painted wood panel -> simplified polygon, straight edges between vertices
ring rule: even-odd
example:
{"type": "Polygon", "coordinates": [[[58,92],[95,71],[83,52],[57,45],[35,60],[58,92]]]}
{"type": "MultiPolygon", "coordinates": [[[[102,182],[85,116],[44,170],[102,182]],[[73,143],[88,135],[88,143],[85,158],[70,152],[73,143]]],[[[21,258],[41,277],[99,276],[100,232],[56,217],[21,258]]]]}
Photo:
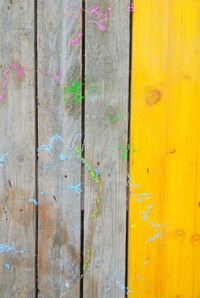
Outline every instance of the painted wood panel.
{"type": "Polygon", "coordinates": [[[199,83],[199,62],[200,44],[199,29],[200,5],[199,1],[161,1],[149,0],[141,1],[135,0],[133,24],[133,44],[131,119],[131,137],[137,152],[131,156],[131,163],[130,168],[131,174],[129,226],[129,260],[128,264],[129,274],[129,297],[140,298],[170,298],[174,297],[191,298],[198,298],[200,294],[200,275],[198,270],[200,262],[200,223],[199,182],[200,160],[199,142],[200,138],[199,130],[200,124],[199,83]]]}
{"type": "MultiPolygon", "coordinates": [[[[128,102],[129,64],[129,22],[128,1],[120,1],[110,4],[106,1],[100,1],[97,16],[89,13],[96,5],[96,1],[86,1],[85,44],[85,75],[94,78],[96,85],[96,92],[86,93],[85,100],[85,158],[93,168],[98,170],[100,174],[97,179],[93,179],[91,170],[85,169],[84,220],[85,265],[91,259],[84,276],[84,297],[98,298],[109,297],[124,297],[125,275],[126,268],[125,264],[126,248],[126,214],[127,158],[122,158],[120,148],[127,148],[128,124],[128,102]]],[[[88,83],[86,81],[86,90],[88,83]]]]}
{"type": "Polygon", "coordinates": [[[72,149],[75,145],[80,146],[81,142],[81,106],[73,102],[71,94],[67,94],[66,88],[72,88],[81,81],[81,41],[74,45],[72,41],[81,31],[81,1],[53,1],[39,0],[37,9],[38,17],[38,122],[39,143],[38,147],[39,161],[38,165],[39,219],[38,239],[39,243],[38,250],[38,277],[39,297],[79,297],[80,261],[80,235],[81,213],[81,197],[79,191],[69,187],[81,183],[81,170],[80,161],[74,158],[72,149]]]}
{"type": "Polygon", "coordinates": [[[0,1],[0,297],[4,298],[11,297],[34,297],[35,289],[35,206],[29,203],[29,198],[35,198],[35,121],[34,66],[34,10],[33,1],[29,0],[20,0],[18,1],[0,1]]]}

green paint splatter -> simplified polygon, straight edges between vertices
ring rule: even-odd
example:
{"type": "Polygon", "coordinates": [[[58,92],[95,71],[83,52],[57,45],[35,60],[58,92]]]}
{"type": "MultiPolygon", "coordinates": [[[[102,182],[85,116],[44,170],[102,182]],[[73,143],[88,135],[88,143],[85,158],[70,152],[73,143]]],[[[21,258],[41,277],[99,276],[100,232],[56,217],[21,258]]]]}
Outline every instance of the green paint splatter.
{"type": "Polygon", "coordinates": [[[81,276],[80,275],[80,279],[82,279],[84,275],[85,272],[89,266],[89,265],[91,261],[92,253],[91,249],[87,249],[85,255],[83,266],[83,272],[81,276]]]}
{"type": "Polygon", "coordinates": [[[119,149],[121,158],[123,161],[127,161],[128,159],[128,153],[130,149],[130,145],[125,146],[119,145],[119,149]]]}
{"type": "Polygon", "coordinates": [[[76,81],[72,82],[72,83],[71,87],[65,87],[64,89],[65,95],[68,95],[70,93],[76,93],[80,91],[80,87],[81,85],[79,81],[76,81]]]}
{"type": "Polygon", "coordinates": [[[128,159],[128,154],[130,150],[130,153],[136,153],[137,151],[134,146],[130,146],[129,144],[125,146],[119,145],[119,149],[121,158],[123,161],[127,161],[128,159]]]}
{"type": "Polygon", "coordinates": [[[118,114],[112,115],[113,114],[107,115],[107,120],[108,120],[112,123],[114,124],[123,119],[123,114],[120,112],[116,113],[118,114]]]}
{"type": "Polygon", "coordinates": [[[78,81],[73,81],[71,86],[68,87],[68,86],[64,88],[64,95],[65,93],[64,103],[67,104],[71,102],[72,103],[77,106],[79,106],[82,102],[84,98],[85,97],[81,95],[81,83],[78,81]]]}

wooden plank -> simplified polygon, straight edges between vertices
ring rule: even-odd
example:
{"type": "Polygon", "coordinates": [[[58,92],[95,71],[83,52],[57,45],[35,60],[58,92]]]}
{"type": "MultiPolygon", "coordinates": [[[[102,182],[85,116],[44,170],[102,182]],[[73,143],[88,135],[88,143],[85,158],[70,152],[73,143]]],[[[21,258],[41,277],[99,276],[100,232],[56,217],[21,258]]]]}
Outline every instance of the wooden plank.
{"type": "Polygon", "coordinates": [[[81,20],[81,9],[75,6],[81,6],[81,1],[53,1],[52,3],[47,0],[42,0],[38,2],[38,99],[39,103],[38,110],[39,150],[39,242],[38,278],[39,297],[79,297],[80,261],[80,219],[81,215],[80,198],[80,193],[66,187],[77,184],[81,182],[81,172],[80,161],[74,158],[72,152],[68,147],[72,145],[73,140],[75,140],[74,145],[80,146],[81,139],[80,135],[75,139],[76,135],[81,133],[81,107],[73,103],[64,102],[64,88],[73,85],[72,81],[81,81],[81,41],[74,45],[70,42],[81,32],[81,27],[77,20],[76,16],[81,20]],[[43,144],[49,144],[48,150],[45,146],[42,147],[43,144]]]}
{"type": "Polygon", "coordinates": [[[28,202],[28,198],[35,196],[35,124],[34,112],[35,108],[34,93],[34,12],[33,1],[18,0],[20,1],[0,1],[0,297],[35,297],[34,267],[35,253],[35,207],[28,202]]]}
{"type": "Polygon", "coordinates": [[[128,295],[135,298],[169,298],[173,297],[196,298],[200,296],[200,276],[199,272],[200,258],[200,216],[199,189],[200,157],[199,144],[200,138],[199,129],[200,125],[199,82],[198,73],[200,66],[199,58],[200,48],[199,30],[200,2],[191,0],[163,1],[147,0],[143,1],[135,0],[135,7],[133,29],[132,99],[131,120],[131,137],[138,152],[131,157],[131,173],[132,183],[139,186],[131,186],[129,228],[129,290],[134,291],[128,295]],[[144,192],[150,194],[145,196],[144,192]]]}
{"type": "MultiPolygon", "coordinates": [[[[111,5],[106,1],[101,1],[99,8],[96,13],[92,14],[88,12],[92,6],[96,6],[96,1],[86,1],[86,18],[85,37],[86,47],[85,56],[86,70],[85,68],[86,77],[91,76],[96,84],[96,92],[86,92],[85,101],[85,157],[92,168],[97,168],[100,172],[102,191],[98,180],[91,179],[93,174],[92,170],[85,169],[84,221],[85,259],[85,266],[87,263],[87,259],[92,257],[84,276],[84,297],[116,297],[124,297],[124,289],[119,287],[124,287],[125,283],[126,225],[126,194],[127,162],[120,158],[119,146],[127,146],[128,124],[128,93],[129,71],[129,22],[128,1],[120,1],[111,5]],[[98,20],[97,14],[101,12],[108,12],[110,8],[110,16],[108,21],[99,22],[107,15],[103,14],[98,20]],[[118,113],[122,113],[118,120],[118,113]],[[94,23],[95,20],[100,23],[94,23]]],[[[89,84],[86,81],[86,91],[89,84]]]]}

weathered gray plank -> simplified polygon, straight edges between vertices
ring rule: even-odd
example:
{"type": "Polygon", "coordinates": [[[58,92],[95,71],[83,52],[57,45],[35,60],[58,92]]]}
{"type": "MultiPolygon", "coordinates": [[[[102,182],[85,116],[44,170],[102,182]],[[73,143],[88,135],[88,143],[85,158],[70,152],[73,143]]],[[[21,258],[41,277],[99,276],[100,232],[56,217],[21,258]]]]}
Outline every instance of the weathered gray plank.
{"type": "Polygon", "coordinates": [[[35,107],[34,94],[34,4],[32,0],[4,1],[0,0],[0,81],[0,120],[0,297],[6,298],[13,297],[34,297],[35,293],[34,271],[35,251],[35,207],[28,203],[28,197],[35,197],[35,130],[34,125],[35,121],[34,116],[35,107]],[[6,154],[4,163],[3,154],[6,154]]]}
{"type": "MultiPolygon", "coordinates": [[[[85,104],[85,145],[86,159],[95,167],[99,169],[101,177],[102,191],[98,190],[98,185],[90,177],[91,175],[86,168],[85,181],[85,195],[84,199],[85,217],[84,223],[85,249],[87,255],[87,250],[91,251],[91,264],[89,265],[84,277],[84,297],[90,298],[102,298],[107,297],[118,298],[124,297],[124,290],[119,288],[124,286],[125,282],[126,208],[126,189],[127,163],[120,158],[119,145],[126,146],[127,142],[128,114],[129,57],[129,18],[128,5],[129,1],[120,1],[110,5],[107,1],[101,0],[99,11],[108,11],[109,6],[111,7],[109,20],[101,23],[90,22],[92,17],[97,20],[94,14],[86,13],[86,76],[89,75],[93,76],[97,85],[97,89],[96,93],[86,95],[85,104]],[[113,122],[113,119],[107,116],[122,113],[118,120],[113,122]],[[99,207],[99,214],[92,219],[90,213],[99,207]],[[95,203],[98,194],[100,198],[100,204],[95,203]],[[100,27],[105,24],[106,28],[100,27]]],[[[87,12],[92,5],[95,6],[97,2],[87,0],[87,12]]]]}
{"type": "MultiPolygon", "coordinates": [[[[66,106],[63,102],[63,92],[65,83],[68,87],[71,85],[70,81],[81,81],[81,40],[75,45],[71,45],[71,40],[77,36],[81,31],[81,27],[78,23],[77,16],[81,20],[81,10],[74,5],[81,5],[81,0],[71,1],[58,0],[60,1],[38,0],[38,99],[39,103],[38,110],[39,116],[38,120],[39,138],[39,145],[46,144],[54,137],[51,141],[53,145],[51,154],[44,150],[40,146],[39,157],[39,247],[38,277],[39,297],[79,297],[80,253],[80,225],[81,209],[80,194],[72,190],[67,190],[66,186],[72,185],[80,183],[81,179],[80,162],[74,158],[71,150],[65,147],[71,145],[76,135],[81,133],[81,107],[71,103],[66,106]],[[68,159],[63,161],[59,160],[59,156],[62,151],[68,159]],[[47,192],[47,195],[41,195],[41,192],[47,192]],[[69,14],[73,14],[77,17],[70,17],[69,14]],[[64,145],[60,137],[64,140],[64,145]],[[54,77],[58,74],[58,78],[54,77]]],[[[79,135],[74,143],[80,147],[80,136],[79,135]]]]}

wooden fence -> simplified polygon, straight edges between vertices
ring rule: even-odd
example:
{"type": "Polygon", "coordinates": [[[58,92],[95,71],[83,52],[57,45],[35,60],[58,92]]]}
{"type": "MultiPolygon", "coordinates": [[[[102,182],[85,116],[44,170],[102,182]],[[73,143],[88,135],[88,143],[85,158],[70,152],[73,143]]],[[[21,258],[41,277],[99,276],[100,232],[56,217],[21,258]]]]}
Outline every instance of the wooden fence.
{"type": "Polygon", "coordinates": [[[0,140],[0,202],[1,206],[0,229],[0,297],[123,297],[126,280],[127,165],[127,160],[124,156],[128,141],[130,21],[129,1],[100,1],[98,9],[95,1],[65,0],[54,1],[44,0],[0,1],[0,61],[1,65],[0,140]]]}
{"type": "Polygon", "coordinates": [[[134,142],[136,153],[130,155],[130,175],[133,180],[130,190],[129,227],[129,246],[128,283],[130,292],[129,298],[200,298],[200,160],[200,132],[199,76],[200,62],[199,58],[200,50],[199,22],[200,18],[200,1],[186,0],[161,1],[147,0],[141,1],[137,0],[135,4],[135,10],[133,19],[132,76],[131,125],[131,138],[134,142]]]}
{"type": "Polygon", "coordinates": [[[196,0],[135,0],[134,7],[129,0],[100,0],[98,4],[92,0],[0,0],[0,256],[0,298],[24,297],[59,298],[125,298],[200,298],[200,200],[199,167],[200,159],[199,140],[200,114],[198,73],[199,69],[200,37],[199,32],[200,2],[196,0]]]}

